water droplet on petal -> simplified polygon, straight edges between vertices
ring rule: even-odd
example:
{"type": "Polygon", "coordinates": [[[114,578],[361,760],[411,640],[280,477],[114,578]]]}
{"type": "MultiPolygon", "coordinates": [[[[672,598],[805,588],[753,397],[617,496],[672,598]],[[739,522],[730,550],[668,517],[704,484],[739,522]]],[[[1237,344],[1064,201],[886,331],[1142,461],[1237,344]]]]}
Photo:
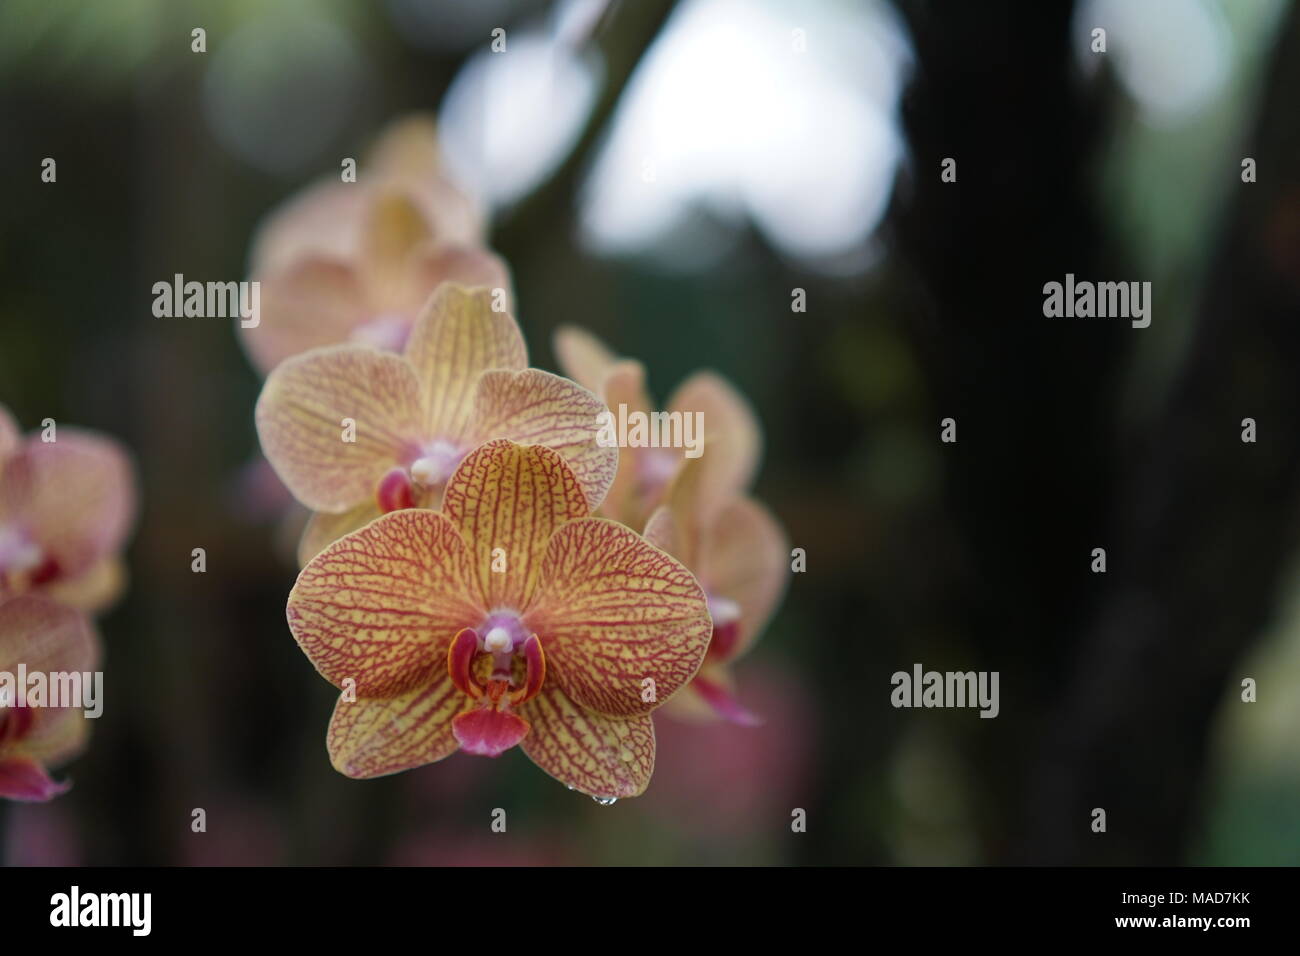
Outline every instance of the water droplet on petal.
{"type": "Polygon", "coordinates": [[[598,804],[602,806],[612,806],[617,802],[617,798],[613,797],[593,797],[593,800],[598,804]]]}

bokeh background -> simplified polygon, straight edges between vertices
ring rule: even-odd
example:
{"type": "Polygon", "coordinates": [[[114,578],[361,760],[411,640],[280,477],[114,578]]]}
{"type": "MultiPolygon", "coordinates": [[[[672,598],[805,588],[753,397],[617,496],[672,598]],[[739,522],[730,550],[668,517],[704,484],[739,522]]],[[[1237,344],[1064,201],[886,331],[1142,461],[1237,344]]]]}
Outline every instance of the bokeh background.
{"type": "Polygon", "coordinates": [[[108,703],[66,798],[3,809],[3,859],[16,864],[671,864],[1300,863],[1300,121],[1300,17],[1281,0],[870,2],[863,0],[639,0],[635,3],[426,0],[110,0],[5,0],[0,10],[0,398],[29,429],[47,417],[112,433],[134,450],[144,499],[126,598],[102,619],[108,703]],[[809,558],[765,636],[738,670],[743,697],[768,720],[760,729],[675,724],[659,716],[659,764],[647,795],[606,808],[564,790],[515,751],[495,761],[464,757],[374,782],[351,782],[330,769],[322,741],[334,694],[293,645],[282,612],[295,572],[273,489],[256,480],[252,409],[260,384],[226,319],[154,318],[151,286],[178,273],[200,281],[244,278],[249,240],[264,213],[365,146],[393,117],[436,110],[449,171],[492,210],[491,244],[511,265],[533,363],[553,369],[552,330],[576,322],[646,363],[659,398],[695,368],[715,367],[746,392],[764,421],[766,451],[757,491],[809,558]],[[1153,325],[1042,318],[1041,286],[1064,276],[1154,283],[1153,325]],[[889,676],[918,662],[937,670],[999,670],[1002,714],[891,708],[889,676]],[[939,443],[940,418],[957,418],[958,444],[939,443]],[[1107,547],[1109,572],[1090,574],[1090,550],[1107,547]],[[39,181],[43,157],[58,159],[57,185],[39,181]],[[1108,833],[1090,832],[1092,807],[1107,808],[1108,833]],[[508,810],[508,833],[490,833],[493,808],[508,810]],[[957,158],[958,182],[940,182],[942,158],[957,158]],[[1258,420],[1259,442],[1240,443],[1245,416],[1258,420]],[[1259,702],[1240,702],[1242,678],[1258,681],[1259,702]],[[208,573],[191,573],[194,547],[208,551],[208,573]],[[1241,182],[1242,158],[1257,160],[1258,182],[1241,182]],[[207,53],[190,52],[193,28],[207,30],[207,53]],[[1091,51],[1092,28],[1107,29],[1107,53],[1091,51]],[[792,809],[807,810],[807,833],[791,833],[792,809]],[[488,50],[496,27],[506,30],[506,53],[488,50]],[[191,810],[202,807],[208,832],[191,832],[191,810]],[[792,289],[806,291],[807,312],[791,311],[792,289]]]}

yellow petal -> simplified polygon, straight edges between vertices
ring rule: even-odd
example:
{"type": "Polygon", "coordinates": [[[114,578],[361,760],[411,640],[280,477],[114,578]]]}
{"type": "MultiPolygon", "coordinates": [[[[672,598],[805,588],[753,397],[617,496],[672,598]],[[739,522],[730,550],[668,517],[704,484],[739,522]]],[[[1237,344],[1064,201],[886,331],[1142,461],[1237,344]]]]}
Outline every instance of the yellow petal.
{"type": "Polygon", "coordinates": [[[536,590],[541,566],[551,536],[564,522],[587,515],[586,499],[576,477],[558,453],[539,445],[523,446],[502,438],[482,445],[464,459],[446,486],[442,511],[459,530],[470,551],[473,576],[484,607],[506,607],[521,612],[527,609],[536,590]]]}
{"type": "Polygon", "coordinates": [[[287,618],[294,637],[321,674],[341,690],[353,686],[357,697],[390,697],[427,684],[446,669],[446,656],[452,639],[461,628],[480,625],[487,610],[471,602],[466,548],[455,528],[442,514],[422,509],[408,509],[387,514],[327,547],[302,570],[288,599],[287,618]]]}
{"type": "Polygon", "coordinates": [[[606,715],[625,716],[648,713],[692,679],[701,665],[710,642],[712,625],[704,593],[692,574],[683,565],[624,526],[607,519],[589,518],[569,522],[553,534],[542,567],[542,584],[535,608],[526,616],[525,625],[540,636],[548,655],[548,682],[557,682],[574,701],[586,708],[606,715]]]}
{"type": "Polygon", "coordinates": [[[338,513],[349,509],[374,495],[378,481],[395,465],[406,463],[409,448],[419,435],[419,386],[409,364],[400,357],[360,346],[332,346],[286,360],[269,375],[256,406],[256,423],[263,451],[283,482],[301,503],[314,510],[338,513]],[[347,441],[349,422],[355,423],[355,441],[347,441]]]}
{"type": "Polygon", "coordinates": [[[526,349],[519,328],[509,313],[492,311],[492,290],[484,288],[468,289],[451,281],[439,286],[415,325],[406,349],[406,355],[420,382],[425,431],[428,436],[454,441],[465,437],[472,413],[475,393],[481,372],[495,369],[523,369],[527,363],[526,349]]]}
{"type": "Polygon", "coordinates": [[[603,500],[618,470],[619,448],[599,446],[597,420],[606,407],[594,394],[570,380],[536,369],[527,369],[520,371],[489,371],[480,378],[470,430],[476,443],[505,437],[518,443],[543,445],[559,453],[573,471],[583,489],[589,510],[594,510],[603,500]]]}
{"type": "Polygon", "coordinates": [[[381,699],[361,698],[350,701],[343,694],[336,704],[327,735],[327,747],[332,765],[341,773],[352,778],[369,778],[397,772],[441,760],[455,751],[458,745],[451,728],[452,719],[466,706],[466,698],[455,688],[444,669],[432,682],[392,698],[381,699]]]}
{"type": "Polygon", "coordinates": [[[521,745],[528,757],[544,771],[571,788],[594,797],[605,798],[625,798],[640,795],[648,785],[654,766],[655,745],[653,724],[648,716],[613,718],[591,713],[576,705],[558,688],[548,683],[540,695],[520,707],[520,714],[533,725],[521,745]]]}

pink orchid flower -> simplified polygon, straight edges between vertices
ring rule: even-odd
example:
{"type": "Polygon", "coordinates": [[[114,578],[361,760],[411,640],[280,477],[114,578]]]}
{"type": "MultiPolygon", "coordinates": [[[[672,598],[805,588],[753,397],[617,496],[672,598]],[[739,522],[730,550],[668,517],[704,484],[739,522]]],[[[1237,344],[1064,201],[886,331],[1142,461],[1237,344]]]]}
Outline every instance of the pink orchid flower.
{"type": "MultiPolygon", "coordinates": [[[[703,415],[701,494],[710,501],[722,501],[748,488],[757,468],[761,447],[761,429],[747,401],[724,378],[710,371],[700,371],[687,378],[670,398],[666,411],[703,415]]],[[[651,413],[654,407],[645,385],[645,369],[639,361],[618,358],[594,337],[575,327],[561,327],[555,335],[554,348],[563,372],[601,397],[617,419],[623,406],[630,413],[651,413]]],[[[603,505],[600,513],[639,530],[666,495],[673,480],[688,459],[681,448],[623,447],[617,477],[603,505]]]]}
{"type": "MultiPolygon", "coordinates": [[[[82,748],[90,730],[82,709],[69,707],[20,706],[16,697],[0,701],[0,798],[24,801],[46,801],[67,791],[71,783],[53,781],[46,768],[62,763],[82,748]]],[[[26,673],[87,672],[96,669],[100,646],[89,619],[81,612],[38,595],[23,595],[0,602],[0,674],[17,675],[24,664],[26,673]]]]}
{"type": "Polygon", "coordinates": [[[402,356],[356,345],[321,348],[286,361],[268,377],[257,405],[256,420],[263,452],[297,500],[318,513],[310,520],[298,552],[303,563],[333,541],[385,512],[412,507],[438,508],[445,483],[467,453],[488,439],[503,438],[551,447],[565,458],[593,507],[601,501],[618,467],[618,449],[599,446],[594,422],[604,407],[592,393],[568,380],[527,366],[526,348],[519,328],[509,313],[493,311],[490,290],[469,290],[447,282],[435,293],[415,327],[402,356]],[[345,420],[354,422],[355,435],[347,436],[345,420]]]}
{"type": "Polygon", "coordinates": [[[294,638],[321,674],[341,691],[326,742],[333,766],[350,777],[369,778],[435,762],[459,750],[494,757],[518,744],[537,766],[570,787],[605,801],[643,792],[653,770],[654,736],[650,713],[694,676],[707,650],[711,629],[704,593],[685,567],[618,522],[589,517],[592,502],[575,472],[561,455],[544,447],[496,439],[465,456],[447,485],[441,511],[409,509],[385,515],[328,547],[303,569],[289,598],[287,616],[294,638]]]}
{"type": "Polygon", "coordinates": [[[789,546],[782,529],[766,508],[749,497],[737,495],[721,503],[708,503],[703,458],[689,461],[674,481],[665,501],[652,515],[645,530],[646,539],[684,563],[695,574],[707,596],[714,630],[705,663],[687,690],[669,702],[673,714],[687,718],[713,715],[740,725],[754,726],[762,720],[736,700],[730,667],[752,647],[780,601],[790,575],[789,546]]]}
{"type": "Polygon", "coordinates": [[[444,280],[501,289],[508,297],[509,273],[503,261],[482,247],[482,219],[475,207],[440,172],[432,123],[420,117],[399,123],[385,134],[355,184],[336,179],[317,185],[270,217],[254,242],[250,273],[261,285],[258,324],[239,323],[240,337],[253,363],[265,373],[287,357],[321,346],[352,341],[401,352],[417,315],[435,288],[444,280]]]}
{"type": "Polygon", "coordinates": [[[125,573],[119,555],[133,522],[136,506],[133,475],[128,457],[116,442],[93,433],[57,425],[48,443],[39,432],[23,438],[8,410],[0,405],[0,599],[37,589],[60,601],[93,612],[110,605],[124,587],[125,573]]]}

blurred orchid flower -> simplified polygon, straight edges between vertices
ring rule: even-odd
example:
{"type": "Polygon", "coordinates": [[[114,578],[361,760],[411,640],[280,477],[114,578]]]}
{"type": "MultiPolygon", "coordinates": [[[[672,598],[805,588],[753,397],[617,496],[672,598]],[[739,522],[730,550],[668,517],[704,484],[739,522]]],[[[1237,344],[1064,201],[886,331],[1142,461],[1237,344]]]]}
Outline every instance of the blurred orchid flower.
{"type": "Polygon", "coordinates": [[[688,689],[670,701],[670,712],[683,717],[714,715],[741,725],[756,725],[761,719],[736,701],[730,666],[753,646],[779,602],[790,577],[789,546],[782,529],[766,508],[749,497],[736,496],[711,508],[706,499],[704,458],[689,460],[671,485],[666,502],[655,511],[646,525],[645,538],[679,560],[695,574],[706,594],[713,624],[712,637],[706,661],[688,689]]]}
{"type": "MultiPolygon", "coordinates": [[[[72,784],[53,780],[46,769],[64,761],[81,749],[89,733],[88,722],[80,708],[19,706],[17,700],[0,700],[0,798],[28,801],[46,801],[67,791],[72,784]]],[[[0,672],[15,675],[25,665],[26,673],[87,672],[96,669],[100,646],[90,621],[82,612],[37,595],[23,595],[0,602],[0,672]]]]}
{"type": "Polygon", "coordinates": [[[503,261],[482,246],[484,225],[480,211],[441,174],[433,121],[419,116],[396,123],[382,137],[355,183],[331,180],[316,185],[269,216],[254,242],[249,272],[261,283],[260,318],[254,326],[239,322],[239,334],[254,365],[265,373],[288,357],[316,347],[351,341],[400,352],[420,310],[439,283],[450,280],[509,291],[509,273],[503,261]]]}
{"type": "Polygon", "coordinates": [[[470,290],[448,283],[441,285],[416,324],[402,356],[359,345],[328,346],[285,361],[268,377],[257,405],[256,420],[263,452],[297,500],[315,511],[298,550],[303,564],[332,541],[386,512],[409,507],[438,508],[445,483],[467,453],[488,439],[501,438],[548,446],[561,454],[575,474],[591,509],[600,504],[618,468],[618,449],[599,446],[595,421],[604,407],[597,397],[572,381],[527,366],[526,347],[515,320],[506,312],[493,311],[489,289],[470,290]]]}
{"type": "MultiPolygon", "coordinates": [[[[756,470],[761,448],[761,430],[748,403],[733,386],[714,372],[700,371],[687,378],[669,399],[667,411],[703,414],[704,436],[698,492],[704,507],[711,507],[748,488],[756,470]]],[[[601,397],[616,417],[624,405],[629,413],[652,413],[653,404],[645,386],[645,369],[639,361],[618,358],[588,332],[569,326],[558,329],[553,345],[563,372],[601,397]]],[[[654,509],[663,501],[674,478],[687,460],[683,448],[629,447],[622,450],[618,473],[600,513],[640,530],[654,509]]]]}
{"type": "Polygon", "coordinates": [[[132,469],[127,455],[115,440],[61,425],[48,443],[35,433],[24,438],[7,409],[0,405],[0,598],[38,589],[59,601],[94,612],[110,604],[124,587],[125,574],[119,555],[134,519],[136,504],[132,469]]]}
{"type": "Polygon", "coordinates": [[[686,567],[617,522],[589,517],[591,497],[564,458],[549,448],[496,439],[465,456],[447,485],[441,512],[408,509],[383,516],[325,549],[303,569],[288,600],[287,619],[297,642],[323,676],[344,692],[335,708],[326,743],[335,769],[354,778],[376,777],[441,760],[457,750],[493,757],[518,744],[535,764],[569,787],[603,800],[637,795],[646,788],[654,764],[653,710],[695,676],[709,644],[710,622],[704,594],[686,567]]]}

